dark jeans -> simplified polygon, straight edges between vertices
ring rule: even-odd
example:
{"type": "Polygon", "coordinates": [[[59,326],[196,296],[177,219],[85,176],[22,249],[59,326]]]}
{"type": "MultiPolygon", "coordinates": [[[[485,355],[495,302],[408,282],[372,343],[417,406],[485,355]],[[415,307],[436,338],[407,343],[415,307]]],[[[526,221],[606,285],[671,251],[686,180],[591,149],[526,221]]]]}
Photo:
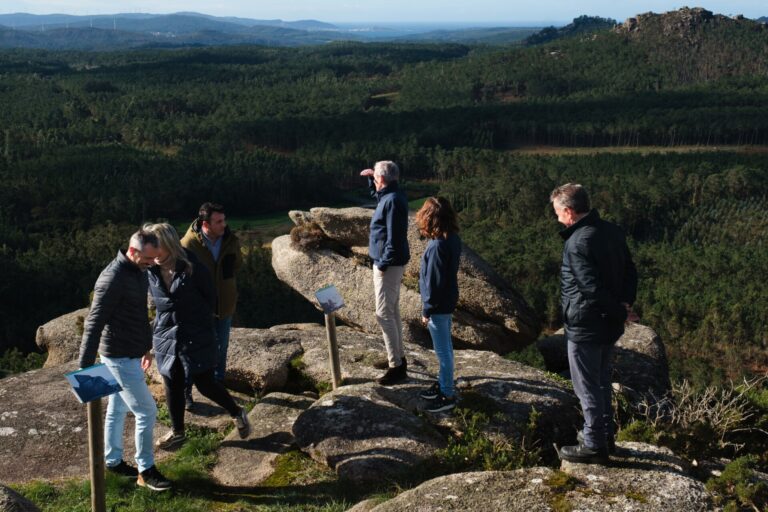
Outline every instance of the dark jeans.
{"type": "Polygon", "coordinates": [[[567,345],[570,370],[575,393],[580,401],[584,418],[583,434],[585,446],[595,449],[606,447],[609,438],[613,438],[614,432],[611,377],[612,373],[614,344],[591,343],[585,342],[575,343],[568,341],[567,345]]]}
{"type": "MultiPolygon", "coordinates": [[[[180,360],[177,358],[171,369],[171,374],[170,378],[163,376],[166,400],[172,424],[173,431],[179,433],[185,430],[184,424],[185,404],[184,394],[185,386],[185,373],[180,360]]],[[[224,386],[214,379],[214,369],[212,368],[204,372],[190,377],[200,393],[225,409],[233,417],[238,415],[241,409],[235,402],[224,386]]]]}

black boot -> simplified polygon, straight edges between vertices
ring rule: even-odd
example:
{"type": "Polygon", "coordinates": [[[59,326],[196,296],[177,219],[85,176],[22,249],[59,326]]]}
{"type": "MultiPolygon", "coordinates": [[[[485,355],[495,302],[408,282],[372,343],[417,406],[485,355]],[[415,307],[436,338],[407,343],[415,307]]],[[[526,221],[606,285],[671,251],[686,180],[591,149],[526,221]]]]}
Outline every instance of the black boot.
{"type": "MultiPolygon", "coordinates": [[[[615,438],[612,436],[608,436],[607,441],[607,449],[609,454],[613,456],[616,452],[615,438]]],[[[582,444],[584,443],[583,433],[582,429],[577,432],[577,443],[582,444]]]]}
{"type": "Polygon", "coordinates": [[[382,385],[391,385],[403,381],[407,379],[407,362],[405,358],[403,358],[400,366],[392,367],[387,369],[383,376],[379,378],[377,382],[382,385]]]}
{"type": "Polygon", "coordinates": [[[565,446],[560,449],[559,453],[559,457],[563,460],[575,463],[600,464],[607,465],[609,461],[609,457],[607,448],[602,448],[596,449],[590,448],[582,444],[572,446],[565,446]]]}

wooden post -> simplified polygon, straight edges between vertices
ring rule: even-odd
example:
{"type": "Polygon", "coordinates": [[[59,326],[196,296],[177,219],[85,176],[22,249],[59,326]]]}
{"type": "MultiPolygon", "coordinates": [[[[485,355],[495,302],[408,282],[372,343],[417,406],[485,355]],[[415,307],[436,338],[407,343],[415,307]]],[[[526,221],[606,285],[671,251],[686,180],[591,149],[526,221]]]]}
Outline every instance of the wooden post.
{"type": "Polygon", "coordinates": [[[341,376],[340,363],[338,349],[338,344],[336,334],[335,313],[325,314],[325,320],[329,351],[330,366],[333,388],[334,390],[341,386],[341,376]]]}
{"type": "Polygon", "coordinates": [[[90,465],[91,497],[91,508],[92,512],[106,512],[105,487],[104,432],[102,405],[102,400],[100,398],[87,403],[90,465]]]}

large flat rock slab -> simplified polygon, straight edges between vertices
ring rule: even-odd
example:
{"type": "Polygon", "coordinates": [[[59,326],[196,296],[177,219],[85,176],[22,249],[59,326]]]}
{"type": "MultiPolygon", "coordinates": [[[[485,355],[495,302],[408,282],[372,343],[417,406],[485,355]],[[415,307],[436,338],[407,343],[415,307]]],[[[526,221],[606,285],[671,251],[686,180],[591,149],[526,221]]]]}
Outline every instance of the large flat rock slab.
{"type": "MultiPolygon", "coordinates": [[[[581,427],[578,402],[572,391],[561,382],[544,372],[507,359],[493,352],[473,350],[454,350],[455,374],[461,395],[481,397],[494,410],[489,412],[502,412],[507,420],[497,426],[507,435],[517,438],[521,425],[526,425],[534,408],[539,413],[538,434],[544,449],[549,449],[552,443],[574,443],[576,430],[581,427]]],[[[383,372],[375,364],[386,360],[380,337],[360,333],[342,326],[337,332],[342,376],[348,384],[374,382],[383,372]]],[[[419,393],[436,379],[439,369],[434,351],[407,342],[404,347],[408,365],[409,380],[399,385],[379,389],[378,393],[402,409],[419,414],[429,403],[419,397],[419,393]]],[[[314,336],[302,338],[303,358],[305,372],[317,381],[330,383],[327,346],[324,330],[318,329],[314,336]]],[[[430,415],[426,419],[443,427],[450,421],[450,415],[430,415]]]]}
{"type": "MultiPolygon", "coordinates": [[[[78,402],[63,374],[77,369],[77,362],[72,362],[65,365],[26,372],[0,380],[0,469],[0,481],[7,483],[19,483],[31,480],[51,480],[73,477],[84,477],[88,475],[87,407],[78,402]]],[[[133,463],[134,449],[133,416],[129,413],[124,433],[125,460],[133,463]]],[[[155,429],[155,438],[167,428],[157,423],[155,429]]],[[[102,409],[106,411],[106,398],[102,409]]]]}
{"type": "Polygon", "coordinates": [[[316,400],[304,396],[281,393],[272,393],[262,398],[248,414],[252,427],[251,434],[244,440],[240,439],[236,431],[232,431],[223,442],[218,451],[218,459],[213,471],[213,475],[221,484],[233,486],[254,486],[259,484],[271,475],[274,469],[273,465],[278,456],[292,448],[295,444],[292,428],[300,413],[310,407],[316,400]]]}
{"type": "Polygon", "coordinates": [[[631,443],[623,445],[633,454],[619,467],[608,467],[596,465],[573,465],[566,469],[567,475],[545,467],[528,468],[512,471],[459,473],[432,479],[381,504],[375,506],[369,501],[352,508],[353,511],[388,512],[418,511],[423,512],[468,511],[499,512],[517,511],[538,512],[561,510],[606,512],[619,511],[656,512],[699,512],[713,510],[713,503],[703,484],[676,470],[674,456],[631,443]]]}
{"type": "Polygon", "coordinates": [[[294,425],[293,430],[297,445],[314,459],[329,466],[343,479],[358,482],[384,481],[397,479],[428,459],[440,448],[445,447],[445,441],[428,422],[386,400],[378,391],[379,386],[372,384],[345,386],[323,396],[307,410],[302,412],[294,425]]]}

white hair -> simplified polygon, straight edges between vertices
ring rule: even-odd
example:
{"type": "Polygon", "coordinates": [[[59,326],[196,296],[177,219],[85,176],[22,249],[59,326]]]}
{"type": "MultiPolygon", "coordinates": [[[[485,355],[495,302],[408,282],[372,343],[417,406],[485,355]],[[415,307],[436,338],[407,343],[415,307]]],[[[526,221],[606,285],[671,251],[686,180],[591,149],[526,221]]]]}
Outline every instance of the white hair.
{"type": "Polygon", "coordinates": [[[399,179],[400,172],[398,166],[392,161],[380,161],[375,163],[374,170],[374,176],[378,176],[383,178],[386,183],[390,183],[399,179]]]}

